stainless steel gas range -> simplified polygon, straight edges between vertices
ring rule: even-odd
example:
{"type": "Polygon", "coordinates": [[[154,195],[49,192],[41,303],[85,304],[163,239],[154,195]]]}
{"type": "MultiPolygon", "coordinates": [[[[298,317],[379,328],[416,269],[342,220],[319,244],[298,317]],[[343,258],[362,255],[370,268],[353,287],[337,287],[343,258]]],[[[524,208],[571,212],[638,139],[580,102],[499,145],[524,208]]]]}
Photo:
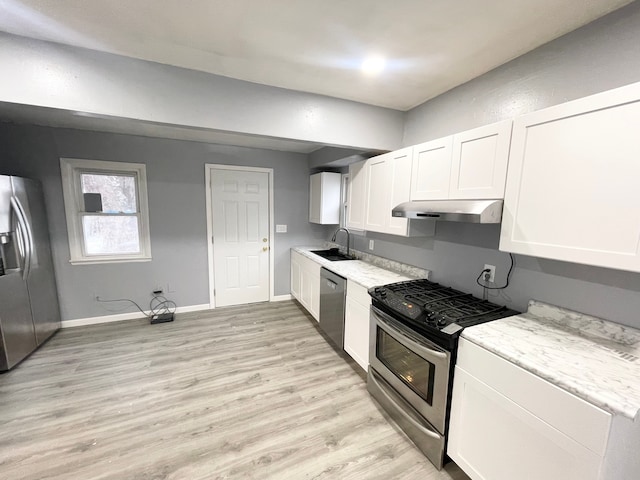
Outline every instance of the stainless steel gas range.
{"type": "Polygon", "coordinates": [[[371,316],[370,359],[367,387],[372,395],[436,467],[442,468],[446,460],[446,442],[449,419],[451,389],[459,335],[463,328],[520,313],[424,279],[396,283],[370,289],[369,293],[372,298],[371,316]]]}

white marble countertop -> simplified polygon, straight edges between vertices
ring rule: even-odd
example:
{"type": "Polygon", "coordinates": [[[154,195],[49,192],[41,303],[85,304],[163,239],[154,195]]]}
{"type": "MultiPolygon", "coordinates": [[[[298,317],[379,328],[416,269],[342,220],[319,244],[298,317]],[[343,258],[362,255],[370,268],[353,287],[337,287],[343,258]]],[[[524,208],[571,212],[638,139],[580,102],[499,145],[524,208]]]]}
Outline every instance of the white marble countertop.
{"type": "Polygon", "coordinates": [[[527,313],[522,314],[467,328],[462,333],[463,337],[512,362],[587,401],[609,412],[632,419],[636,418],[640,409],[640,330],[531,300],[527,313]]]}
{"type": "MultiPolygon", "coordinates": [[[[419,275],[414,276],[409,273],[400,273],[383,268],[361,260],[330,261],[312,253],[311,250],[320,250],[328,248],[322,245],[318,246],[298,246],[291,249],[309,258],[337,274],[357,283],[368,289],[375,286],[419,278],[419,275]]],[[[420,271],[416,268],[416,274],[420,271]]],[[[429,272],[422,270],[428,275],[429,272]]]]}

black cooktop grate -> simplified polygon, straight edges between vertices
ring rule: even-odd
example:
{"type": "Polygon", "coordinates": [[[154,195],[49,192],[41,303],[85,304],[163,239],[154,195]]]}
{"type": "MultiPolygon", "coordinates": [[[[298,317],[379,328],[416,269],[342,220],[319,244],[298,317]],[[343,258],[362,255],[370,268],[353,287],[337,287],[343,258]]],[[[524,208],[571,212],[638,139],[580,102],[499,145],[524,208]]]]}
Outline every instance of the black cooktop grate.
{"type": "MultiPolygon", "coordinates": [[[[503,306],[497,305],[452,288],[424,279],[396,283],[374,288],[369,291],[374,301],[374,305],[382,306],[399,319],[403,319],[425,331],[447,331],[446,326],[455,323],[462,328],[518,313],[503,306]]],[[[455,334],[459,331],[454,329],[455,334]]]]}

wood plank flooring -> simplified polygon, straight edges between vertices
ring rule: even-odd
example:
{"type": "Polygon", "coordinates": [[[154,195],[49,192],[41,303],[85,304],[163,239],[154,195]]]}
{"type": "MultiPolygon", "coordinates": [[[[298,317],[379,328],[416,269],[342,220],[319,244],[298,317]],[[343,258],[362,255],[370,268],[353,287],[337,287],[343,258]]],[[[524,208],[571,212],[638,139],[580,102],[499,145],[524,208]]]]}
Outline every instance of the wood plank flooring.
{"type": "Polygon", "coordinates": [[[150,325],[144,320],[65,329],[14,370],[0,376],[0,479],[59,480],[122,479],[386,479],[421,480],[468,479],[453,463],[439,473],[387,419],[367,393],[365,384],[354,363],[331,348],[319,333],[314,321],[293,301],[221,309],[179,316],[174,323],[150,325]]]}

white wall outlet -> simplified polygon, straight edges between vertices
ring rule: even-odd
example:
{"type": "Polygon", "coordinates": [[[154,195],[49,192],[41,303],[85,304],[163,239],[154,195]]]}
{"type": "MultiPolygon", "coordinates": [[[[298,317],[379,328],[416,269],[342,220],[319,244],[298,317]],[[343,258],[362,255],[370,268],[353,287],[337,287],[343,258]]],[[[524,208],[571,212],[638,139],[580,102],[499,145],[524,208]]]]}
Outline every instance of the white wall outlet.
{"type": "Polygon", "coordinates": [[[374,240],[370,239],[372,240],[369,240],[369,250],[374,250],[374,240]]]}
{"type": "MultiPolygon", "coordinates": [[[[490,270],[488,273],[489,276],[488,281],[493,283],[495,279],[495,275],[496,267],[492,265],[485,264],[484,266],[484,270],[490,270]]],[[[487,272],[485,272],[482,277],[482,279],[486,279],[487,272]]]]}
{"type": "Polygon", "coordinates": [[[287,225],[276,225],[276,233],[287,233],[287,225]]]}

